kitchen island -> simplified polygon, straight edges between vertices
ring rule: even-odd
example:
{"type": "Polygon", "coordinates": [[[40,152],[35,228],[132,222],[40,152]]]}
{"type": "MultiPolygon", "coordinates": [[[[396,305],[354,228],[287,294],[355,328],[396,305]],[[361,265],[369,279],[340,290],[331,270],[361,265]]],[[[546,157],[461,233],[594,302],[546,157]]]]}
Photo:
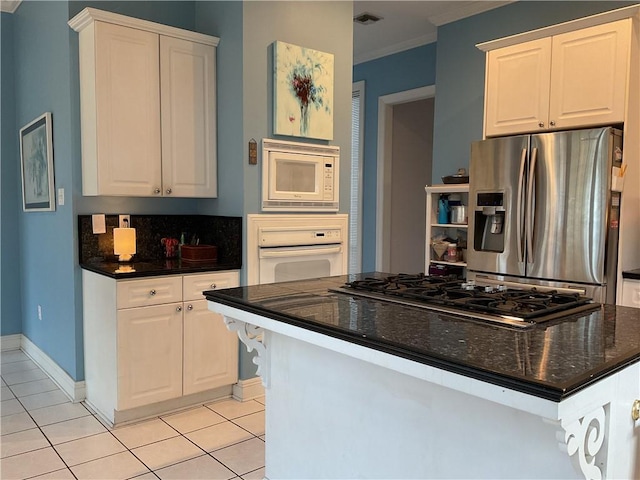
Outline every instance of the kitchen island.
{"type": "Polygon", "coordinates": [[[640,424],[631,417],[634,401],[640,397],[640,310],[609,305],[527,328],[498,325],[404,305],[350,296],[331,291],[352,279],[385,274],[362,274],[204,292],[211,310],[223,314],[225,322],[249,348],[257,350],[256,363],[266,391],[266,478],[638,478],[640,474],[640,424]]]}

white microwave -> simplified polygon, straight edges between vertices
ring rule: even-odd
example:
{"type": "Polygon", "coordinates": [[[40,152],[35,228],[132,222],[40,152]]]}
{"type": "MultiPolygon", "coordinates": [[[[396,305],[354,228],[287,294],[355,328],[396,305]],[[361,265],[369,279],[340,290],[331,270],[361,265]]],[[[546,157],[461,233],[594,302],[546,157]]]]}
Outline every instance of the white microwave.
{"type": "Polygon", "coordinates": [[[298,211],[337,212],[339,208],[339,147],[283,141],[268,139],[262,139],[262,211],[298,211]]]}

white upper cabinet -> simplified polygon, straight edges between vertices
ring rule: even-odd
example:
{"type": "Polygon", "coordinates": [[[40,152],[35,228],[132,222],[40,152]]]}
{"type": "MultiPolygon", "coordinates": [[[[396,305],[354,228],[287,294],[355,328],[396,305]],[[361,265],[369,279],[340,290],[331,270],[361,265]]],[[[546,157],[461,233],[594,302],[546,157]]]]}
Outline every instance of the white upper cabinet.
{"type": "Polygon", "coordinates": [[[215,49],[218,38],[90,8],[86,8],[68,23],[79,33],[83,195],[103,195],[197,197],[217,197],[215,49]]]}
{"type": "Polygon", "coordinates": [[[487,64],[485,98],[485,136],[493,136],[620,123],[624,121],[631,33],[631,19],[625,19],[492,50],[487,53],[487,64]]]}
{"type": "Polygon", "coordinates": [[[554,128],[622,123],[624,121],[631,32],[631,19],[629,19],[554,36],[551,60],[551,88],[549,117],[555,124],[554,128]]]}
{"type": "Polygon", "coordinates": [[[542,119],[547,119],[549,111],[551,44],[551,38],[545,38],[488,52],[485,103],[485,120],[487,135],[498,135],[537,130],[542,119]]]}
{"type": "Polygon", "coordinates": [[[142,196],[149,195],[155,185],[161,185],[160,119],[158,34],[96,21],[94,25],[94,44],[81,43],[80,63],[82,137],[83,193],[87,195],[121,195],[142,196]]]}
{"type": "Polygon", "coordinates": [[[160,72],[162,119],[162,165],[164,193],[182,197],[217,197],[216,151],[215,52],[213,47],[176,38],[160,36],[160,72]],[[184,159],[194,160],[186,163],[184,159]]]}

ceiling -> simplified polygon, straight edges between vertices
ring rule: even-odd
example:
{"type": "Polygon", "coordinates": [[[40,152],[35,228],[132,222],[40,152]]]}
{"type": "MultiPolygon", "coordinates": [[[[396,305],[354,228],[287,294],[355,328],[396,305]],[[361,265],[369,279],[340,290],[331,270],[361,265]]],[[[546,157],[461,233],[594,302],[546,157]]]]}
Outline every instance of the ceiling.
{"type": "MultiPolygon", "coordinates": [[[[515,0],[500,1],[486,0],[474,1],[454,0],[446,1],[424,0],[375,0],[371,1],[353,1],[353,12],[355,16],[366,12],[382,17],[381,21],[368,25],[362,25],[354,22],[354,64],[360,63],[436,41],[438,26],[505,5],[515,0]]],[[[13,13],[22,0],[0,0],[0,10],[13,13]]]]}
{"type": "Polygon", "coordinates": [[[505,5],[514,1],[464,1],[460,0],[444,1],[421,0],[403,1],[383,0],[379,1],[354,1],[354,17],[366,12],[384,18],[380,22],[364,25],[354,22],[354,64],[360,63],[436,41],[438,26],[505,5]]]}

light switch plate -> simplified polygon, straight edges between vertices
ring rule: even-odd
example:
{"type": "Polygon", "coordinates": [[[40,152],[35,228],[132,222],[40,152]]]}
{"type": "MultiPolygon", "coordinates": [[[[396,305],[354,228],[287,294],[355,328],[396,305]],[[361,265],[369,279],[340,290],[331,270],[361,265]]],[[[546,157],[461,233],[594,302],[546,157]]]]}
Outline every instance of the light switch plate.
{"type": "Polygon", "coordinates": [[[128,215],[119,215],[119,228],[129,228],[131,227],[130,220],[130,215],[126,214],[128,215]]]}
{"type": "Polygon", "coordinates": [[[58,204],[59,206],[63,206],[65,202],[64,189],[65,188],[58,188],[57,192],[58,194],[58,204]]]}

